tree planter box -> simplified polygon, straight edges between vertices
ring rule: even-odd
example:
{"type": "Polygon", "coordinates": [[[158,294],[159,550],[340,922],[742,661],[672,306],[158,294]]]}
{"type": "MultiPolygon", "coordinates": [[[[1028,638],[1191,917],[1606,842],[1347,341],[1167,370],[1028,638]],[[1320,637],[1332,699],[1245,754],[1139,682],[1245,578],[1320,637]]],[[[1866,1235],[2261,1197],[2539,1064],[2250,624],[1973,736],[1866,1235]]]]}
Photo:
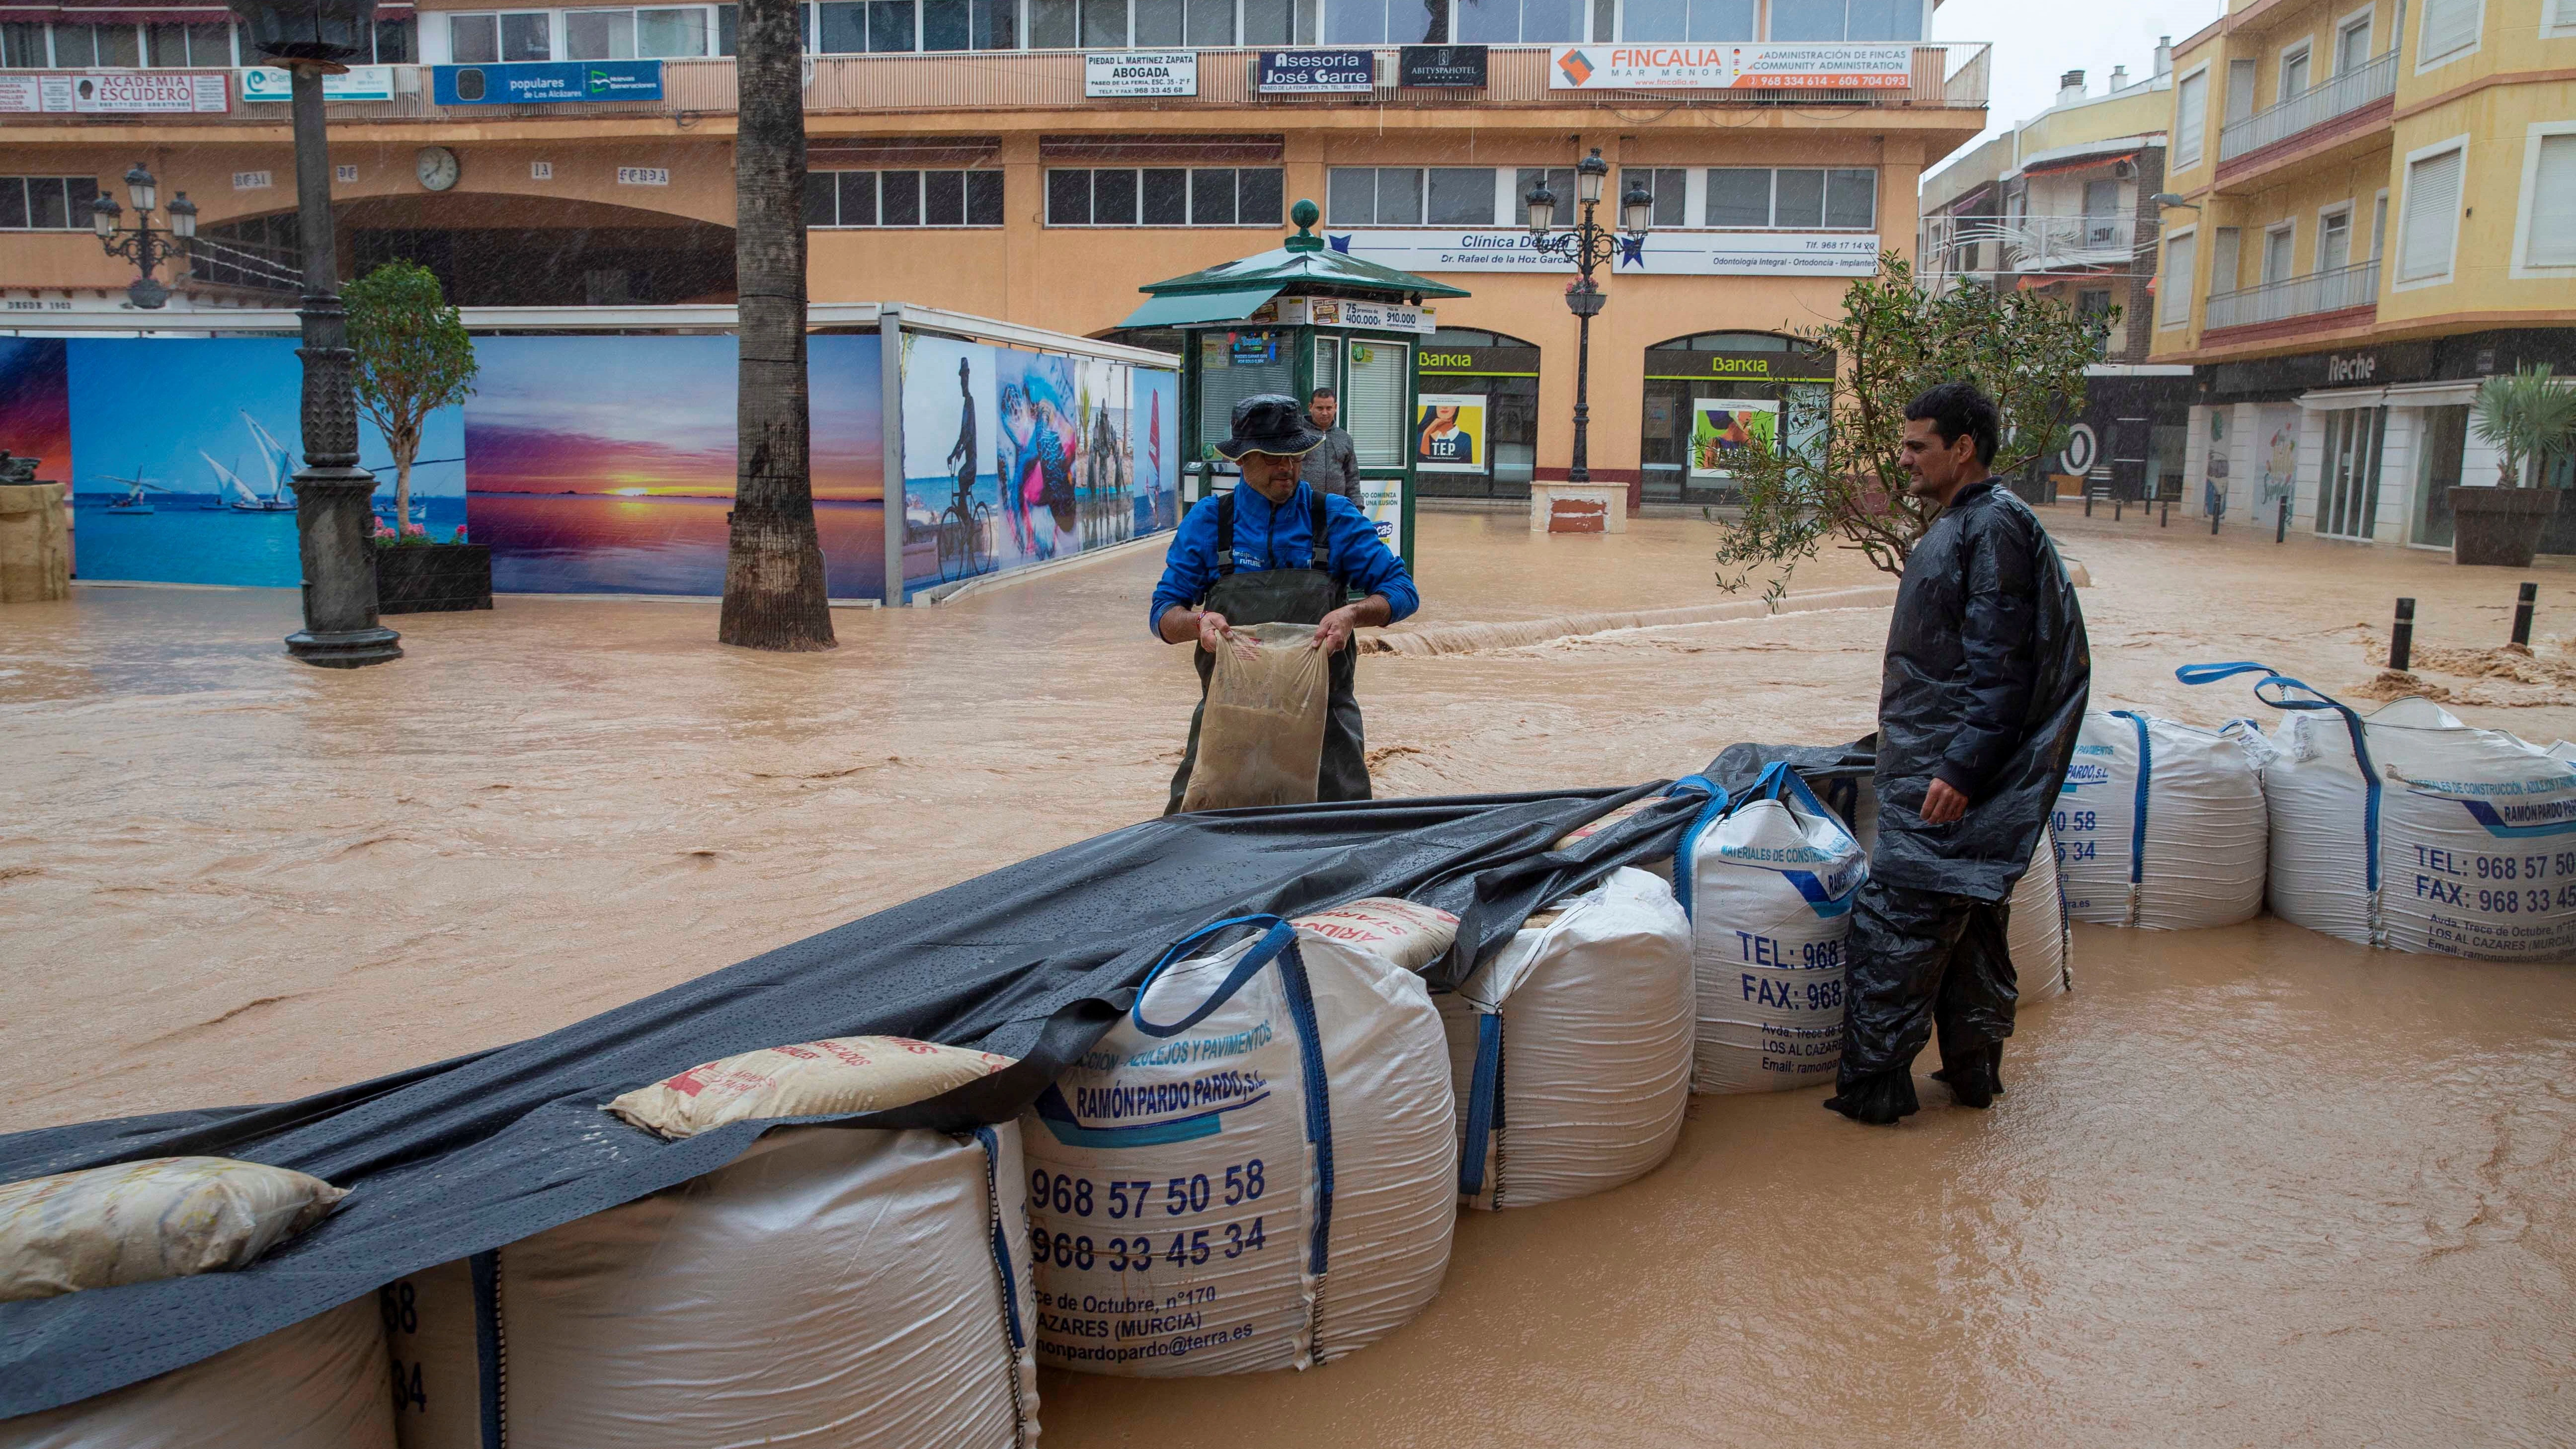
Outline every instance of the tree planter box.
{"type": "Polygon", "coordinates": [[[491,552],[487,544],[438,544],[422,546],[373,546],[380,615],[487,609],[492,609],[491,552]]]}
{"type": "Polygon", "coordinates": [[[2453,486],[2446,490],[2455,523],[2454,559],[2457,564],[2526,567],[2532,563],[2542,533],[2560,503],[2558,489],[2453,486]]]}

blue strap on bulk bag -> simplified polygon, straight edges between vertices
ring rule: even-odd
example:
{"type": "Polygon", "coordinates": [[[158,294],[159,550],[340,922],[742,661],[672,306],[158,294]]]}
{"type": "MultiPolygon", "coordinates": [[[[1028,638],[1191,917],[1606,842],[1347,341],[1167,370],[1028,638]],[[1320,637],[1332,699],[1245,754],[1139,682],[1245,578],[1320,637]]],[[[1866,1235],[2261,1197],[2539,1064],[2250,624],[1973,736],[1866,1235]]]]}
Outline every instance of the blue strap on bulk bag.
{"type": "Polygon", "coordinates": [[[2134,711],[2117,710],[2110,712],[2113,717],[2129,720],[2136,733],[2139,753],[2138,773],[2134,792],[2129,871],[2130,894],[2127,924],[2135,925],[2140,916],[2142,883],[2153,762],[2151,741],[2146,717],[2134,711]]]}
{"type": "Polygon", "coordinates": [[[2378,931],[2378,898],[2381,887],[2380,830],[2382,784],[2368,749],[2362,718],[2356,711],[2325,693],[2253,661],[2231,662],[2181,666],[2174,673],[2184,685],[2199,686],[2250,672],[2265,676],[2254,683],[2256,699],[2283,711],[2335,711],[2342,714],[2366,789],[2365,821],[2367,888],[2371,896],[2370,926],[2375,937],[2378,931]],[[2301,692],[2309,698],[2290,697],[2291,690],[2301,692]]]}
{"type": "Polygon", "coordinates": [[[1694,910],[1693,896],[1694,862],[1697,839],[1706,827],[1725,814],[1729,805],[1729,793],[1706,775],[1691,775],[1676,781],[1665,793],[1665,798],[1672,798],[1696,791],[1708,795],[1707,801],[1683,831],[1677,846],[1673,884],[1677,900],[1688,918],[1694,910]]]}
{"type": "Polygon", "coordinates": [[[1503,1023],[1499,1013],[1478,1012],[1477,1037],[1459,1176],[1459,1193],[1472,1198],[1483,1190],[1486,1157],[1491,1134],[1500,1126],[1501,1106],[1503,1023]]]}

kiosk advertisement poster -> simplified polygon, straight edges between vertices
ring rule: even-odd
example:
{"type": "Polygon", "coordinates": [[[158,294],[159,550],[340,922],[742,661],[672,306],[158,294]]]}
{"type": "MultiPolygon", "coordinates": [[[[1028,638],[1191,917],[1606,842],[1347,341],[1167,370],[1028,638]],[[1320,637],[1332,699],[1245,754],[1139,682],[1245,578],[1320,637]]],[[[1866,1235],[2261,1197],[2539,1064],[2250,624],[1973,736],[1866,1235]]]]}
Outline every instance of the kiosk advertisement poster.
{"type": "Polygon", "coordinates": [[[904,572],[907,591],[1017,569],[1113,545],[1173,525],[1179,458],[1172,447],[1177,381],[1173,374],[1102,359],[1012,348],[924,334],[906,334],[903,384],[904,572]]]}
{"type": "Polygon", "coordinates": [[[1478,473],[1489,471],[1490,460],[1487,447],[1486,398],[1481,395],[1420,393],[1414,433],[1414,465],[1418,471],[1478,473]]]}
{"type": "Polygon", "coordinates": [[[1770,400],[1693,399],[1693,429],[1689,449],[1689,477],[1696,479],[1720,479],[1734,476],[1736,457],[1753,448],[1770,449],[1778,438],[1779,402],[1770,400]]]}
{"type": "Polygon", "coordinates": [[[1407,541],[1403,535],[1403,480],[1395,478],[1362,478],[1359,483],[1361,512],[1370,519],[1379,538],[1389,550],[1403,556],[1407,541]]]}

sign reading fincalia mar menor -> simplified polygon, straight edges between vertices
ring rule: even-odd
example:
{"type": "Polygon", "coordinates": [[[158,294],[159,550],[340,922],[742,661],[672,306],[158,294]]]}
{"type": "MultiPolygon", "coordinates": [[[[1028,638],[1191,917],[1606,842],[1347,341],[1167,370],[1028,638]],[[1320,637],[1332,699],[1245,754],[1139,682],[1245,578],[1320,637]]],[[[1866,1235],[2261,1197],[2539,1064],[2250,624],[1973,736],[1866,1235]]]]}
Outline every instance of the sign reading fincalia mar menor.
{"type": "MultiPolygon", "coordinates": [[[[1875,233],[1826,232],[1657,232],[1639,238],[1619,236],[1612,262],[1613,274],[1870,276],[1877,272],[1880,241],[1875,233]]],[[[1495,229],[1368,229],[1325,233],[1332,249],[1372,262],[1415,273],[1471,271],[1571,271],[1571,264],[1560,255],[1538,251],[1527,232],[1495,229]]]]}
{"type": "Polygon", "coordinates": [[[1124,52],[1084,54],[1086,98],[1195,97],[1198,93],[1198,53],[1184,52],[1124,52]]]}
{"type": "Polygon", "coordinates": [[[621,101],[657,101],[665,98],[661,60],[613,60],[607,61],[502,63],[433,66],[433,100],[437,105],[514,104],[621,101]]]}
{"type": "Polygon", "coordinates": [[[1258,53],[1255,90],[1262,93],[1333,93],[1366,94],[1375,90],[1375,54],[1367,49],[1264,50],[1258,53]]]}
{"type": "Polygon", "coordinates": [[[1749,44],[1719,45],[1598,44],[1555,47],[1551,56],[1550,89],[1903,89],[1913,85],[1913,46],[1909,44],[1749,44]]]}

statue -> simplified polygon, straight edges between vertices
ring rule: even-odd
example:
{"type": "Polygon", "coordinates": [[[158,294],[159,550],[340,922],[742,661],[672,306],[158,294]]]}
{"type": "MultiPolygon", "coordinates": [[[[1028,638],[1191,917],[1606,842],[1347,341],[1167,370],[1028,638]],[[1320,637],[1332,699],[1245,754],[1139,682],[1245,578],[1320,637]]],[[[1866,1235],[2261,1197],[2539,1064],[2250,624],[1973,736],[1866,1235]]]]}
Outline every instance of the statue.
{"type": "Polygon", "coordinates": [[[40,460],[31,456],[14,455],[4,447],[0,447],[0,485],[31,485],[37,483],[36,473],[40,460]]]}

